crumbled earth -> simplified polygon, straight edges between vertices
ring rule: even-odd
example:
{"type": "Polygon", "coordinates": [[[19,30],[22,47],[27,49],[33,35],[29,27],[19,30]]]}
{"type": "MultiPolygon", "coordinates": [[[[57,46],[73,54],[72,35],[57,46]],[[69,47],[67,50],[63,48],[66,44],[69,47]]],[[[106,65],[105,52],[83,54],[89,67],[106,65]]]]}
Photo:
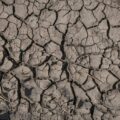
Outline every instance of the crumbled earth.
{"type": "Polygon", "coordinates": [[[120,0],[0,0],[0,120],[120,120],[120,0]]]}

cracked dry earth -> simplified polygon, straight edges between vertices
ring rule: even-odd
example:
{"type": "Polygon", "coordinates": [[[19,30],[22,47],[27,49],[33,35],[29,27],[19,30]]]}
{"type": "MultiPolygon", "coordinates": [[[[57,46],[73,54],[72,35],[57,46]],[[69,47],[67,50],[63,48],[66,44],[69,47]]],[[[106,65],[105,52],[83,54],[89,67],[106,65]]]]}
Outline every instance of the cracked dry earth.
{"type": "Polygon", "coordinates": [[[120,0],[0,0],[0,120],[120,120],[120,0]]]}

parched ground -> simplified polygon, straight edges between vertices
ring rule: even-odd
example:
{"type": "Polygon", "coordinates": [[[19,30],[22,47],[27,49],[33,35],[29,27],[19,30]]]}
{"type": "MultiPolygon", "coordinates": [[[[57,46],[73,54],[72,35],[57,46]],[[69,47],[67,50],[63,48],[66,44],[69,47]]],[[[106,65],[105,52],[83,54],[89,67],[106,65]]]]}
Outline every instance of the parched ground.
{"type": "Polygon", "coordinates": [[[0,120],[120,120],[120,0],[0,0],[0,120]]]}

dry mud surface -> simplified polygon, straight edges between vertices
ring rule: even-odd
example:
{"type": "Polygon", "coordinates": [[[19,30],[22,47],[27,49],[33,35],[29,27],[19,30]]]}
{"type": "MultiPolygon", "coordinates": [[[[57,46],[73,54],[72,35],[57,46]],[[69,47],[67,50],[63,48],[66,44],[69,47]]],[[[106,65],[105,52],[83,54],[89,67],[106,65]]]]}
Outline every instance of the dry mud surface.
{"type": "Polygon", "coordinates": [[[120,0],[0,0],[0,120],[120,120],[120,0]]]}

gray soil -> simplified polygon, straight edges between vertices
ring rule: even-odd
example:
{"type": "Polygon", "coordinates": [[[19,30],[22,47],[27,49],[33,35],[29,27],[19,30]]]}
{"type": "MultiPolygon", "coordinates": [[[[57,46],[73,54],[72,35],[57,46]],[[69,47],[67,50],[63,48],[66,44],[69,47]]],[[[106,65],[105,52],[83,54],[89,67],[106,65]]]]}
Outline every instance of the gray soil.
{"type": "Polygon", "coordinates": [[[0,0],[0,120],[120,120],[120,0],[0,0]]]}

